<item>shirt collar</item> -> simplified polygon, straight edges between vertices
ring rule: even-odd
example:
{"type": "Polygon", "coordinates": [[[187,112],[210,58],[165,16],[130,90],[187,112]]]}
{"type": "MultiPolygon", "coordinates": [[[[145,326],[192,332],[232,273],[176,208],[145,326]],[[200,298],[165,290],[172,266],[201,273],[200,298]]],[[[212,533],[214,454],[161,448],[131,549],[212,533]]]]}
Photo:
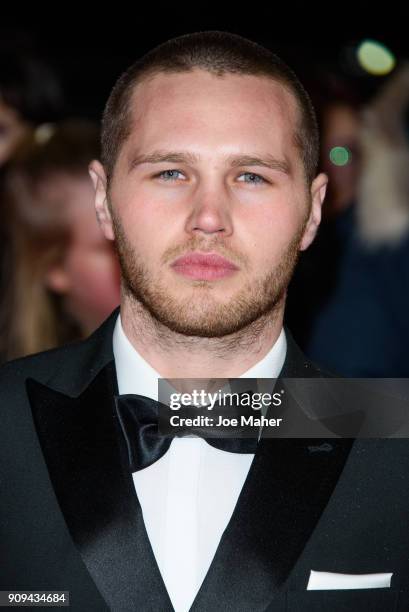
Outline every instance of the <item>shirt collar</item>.
{"type": "MultiPolygon", "coordinates": [[[[122,327],[120,314],[119,313],[113,333],[113,350],[117,375],[119,394],[138,394],[158,400],[158,380],[161,376],[140,354],[133,346],[127,337],[122,327]]],[[[260,361],[237,378],[277,378],[283,366],[286,357],[287,343],[283,327],[278,338],[268,353],[260,361]]]]}

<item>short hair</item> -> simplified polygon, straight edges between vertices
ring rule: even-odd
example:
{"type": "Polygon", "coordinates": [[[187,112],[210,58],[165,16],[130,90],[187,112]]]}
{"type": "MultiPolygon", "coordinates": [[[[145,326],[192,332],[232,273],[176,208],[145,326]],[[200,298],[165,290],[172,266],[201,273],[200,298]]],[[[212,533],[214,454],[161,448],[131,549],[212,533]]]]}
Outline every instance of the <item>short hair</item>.
{"type": "Polygon", "coordinates": [[[131,133],[132,126],[131,101],[134,90],[138,83],[159,73],[179,73],[188,72],[195,68],[203,69],[218,77],[227,74],[252,75],[268,77],[284,85],[293,94],[300,112],[300,121],[294,133],[295,143],[300,152],[307,180],[310,185],[316,174],[319,157],[319,136],[316,115],[309,96],[296,75],[283,60],[266,48],[237,34],[214,30],[187,34],[168,40],[149,51],[134,63],[119,77],[110,94],[102,116],[101,139],[101,160],[106,172],[108,183],[112,175],[121,147],[131,133]]]}

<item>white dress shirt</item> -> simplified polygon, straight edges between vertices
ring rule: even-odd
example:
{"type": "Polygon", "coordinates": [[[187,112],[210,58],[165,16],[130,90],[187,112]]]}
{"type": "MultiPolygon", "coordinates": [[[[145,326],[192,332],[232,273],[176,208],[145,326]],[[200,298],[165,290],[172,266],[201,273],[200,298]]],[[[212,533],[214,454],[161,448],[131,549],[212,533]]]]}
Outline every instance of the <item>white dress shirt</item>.
{"type": "MultiPolygon", "coordinates": [[[[174,438],[166,454],[152,465],[133,474],[133,482],[142,509],[145,526],[158,566],[173,606],[176,612],[188,612],[210,566],[224,530],[228,524],[255,454],[237,454],[216,449],[200,438],[193,437],[174,438]]],[[[119,314],[113,336],[113,348],[120,394],[139,394],[158,400],[158,374],[131,344],[124,332],[119,314]]],[[[277,340],[264,358],[239,377],[245,378],[277,378],[282,368],[286,353],[286,339],[283,328],[277,340]]]]}

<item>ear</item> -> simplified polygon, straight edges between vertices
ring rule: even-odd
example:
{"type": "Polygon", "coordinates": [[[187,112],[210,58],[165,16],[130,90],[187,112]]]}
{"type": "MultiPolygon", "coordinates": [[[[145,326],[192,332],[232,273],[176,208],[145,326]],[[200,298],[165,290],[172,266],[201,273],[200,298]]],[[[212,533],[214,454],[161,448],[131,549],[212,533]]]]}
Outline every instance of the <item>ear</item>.
{"type": "Polygon", "coordinates": [[[301,251],[306,250],[312,243],[316,235],[321,219],[321,214],[322,206],[325,196],[328,180],[327,174],[321,173],[313,180],[310,191],[311,197],[311,210],[300,246],[301,251]]]}
{"type": "Polygon", "coordinates": [[[98,221],[105,237],[109,240],[114,240],[114,235],[112,221],[107,198],[107,181],[104,168],[98,160],[94,160],[88,165],[88,170],[94,186],[95,192],[95,208],[98,221]]]}
{"type": "Polygon", "coordinates": [[[68,293],[71,287],[70,279],[63,263],[53,265],[46,273],[45,276],[45,283],[48,288],[58,294],[64,294],[68,293]]]}

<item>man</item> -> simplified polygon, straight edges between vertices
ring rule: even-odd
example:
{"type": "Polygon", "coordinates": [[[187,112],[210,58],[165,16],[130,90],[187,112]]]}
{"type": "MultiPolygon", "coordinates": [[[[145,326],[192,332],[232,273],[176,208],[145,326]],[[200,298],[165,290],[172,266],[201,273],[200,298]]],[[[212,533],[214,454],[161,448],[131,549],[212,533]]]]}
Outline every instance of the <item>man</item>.
{"type": "Polygon", "coordinates": [[[122,269],[121,313],[116,312],[85,342],[8,364],[2,371],[2,456],[4,461],[1,589],[69,591],[73,610],[209,611],[316,610],[392,610],[409,603],[404,591],[409,574],[408,537],[399,524],[406,517],[409,465],[406,443],[381,441],[261,439],[254,452],[230,452],[199,437],[175,438],[164,452],[153,458],[145,442],[135,450],[136,439],[144,439],[138,418],[157,396],[157,378],[292,377],[320,376],[320,371],[304,358],[282,324],[286,291],[299,251],[307,248],[317,232],[327,179],[316,171],[319,139],[310,100],[293,73],[269,51],[239,36],[220,32],[202,32],[173,39],[151,51],[123,74],[112,91],[103,115],[102,160],[90,163],[98,220],[107,239],[116,242],[122,269]],[[140,396],[136,410],[127,412],[122,400],[130,394],[140,396]]]}

